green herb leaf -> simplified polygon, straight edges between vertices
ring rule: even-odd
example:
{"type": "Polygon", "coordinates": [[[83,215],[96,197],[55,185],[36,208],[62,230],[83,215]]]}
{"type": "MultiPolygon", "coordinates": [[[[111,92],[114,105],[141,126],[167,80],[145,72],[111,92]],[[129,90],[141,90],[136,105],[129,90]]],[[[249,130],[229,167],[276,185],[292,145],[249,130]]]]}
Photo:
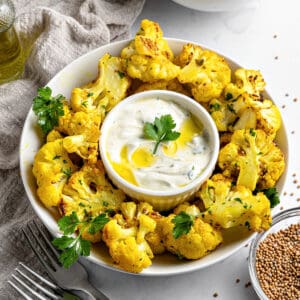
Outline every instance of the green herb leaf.
{"type": "Polygon", "coordinates": [[[269,199],[271,208],[273,208],[279,204],[280,202],[280,200],[279,195],[275,187],[271,187],[273,188],[270,188],[258,191],[259,192],[263,192],[266,196],[269,199]]]}
{"type": "Polygon", "coordinates": [[[64,115],[63,104],[62,100],[64,99],[64,95],[56,95],[55,97],[51,96],[52,91],[47,85],[46,87],[38,89],[38,94],[33,100],[33,112],[37,115],[38,119],[38,123],[41,127],[44,134],[46,134],[52,130],[57,124],[58,126],[59,117],[64,115]]]}
{"type": "Polygon", "coordinates": [[[121,79],[125,77],[125,73],[120,71],[118,71],[118,74],[121,79]]]}
{"type": "Polygon", "coordinates": [[[225,100],[229,101],[229,100],[233,99],[233,95],[231,93],[227,93],[225,97],[225,100]]]}
{"type": "Polygon", "coordinates": [[[212,112],[220,110],[220,106],[221,107],[219,103],[213,103],[215,104],[210,104],[209,107],[212,112]]]}
{"type": "Polygon", "coordinates": [[[56,238],[52,241],[52,244],[60,250],[63,250],[70,247],[73,242],[77,239],[75,238],[63,235],[62,237],[56,238]]]}
{"type": "Polygon", "coordinates": [[[64,267],[67,268],[71,266],[75,262],[78,260],[79,256],[90,256],[91,245],[90,241],[86,240],[81,237],[82,233],[88,228],[88,232],[91,234],[94,234],[102,229],[106,223],[110,220],[106,213],[103,213],[98,216],[94,218],[89,217],[81,222],[74,210],[71,215],[65,216],[58,220],[58,224],[59,228],[63,233],[64,235],[58,238],[55,238],[52,242],[53,245],[62,251],[60,255],[59,260],[64,267]],[[76,237],[68,236],[74,233],[78,226],[81,225],[78,235],[76,237]]]}
{"type": "Polygon", "coordinates": [[[88,231],[90,234],[94,234],[102,229],[103,229],[104,225],[110,220],[105,213],[103,213],[101,214],[92,220],[88,229],[88,231]]]}
{"type": "Polygon", "coordinates": [[[58,220],[58,224],[59,228],[64,234],[64,235],[68,235],[74,233],[76,229],[76,228],[80,223],[80,222],[76,213],[76,212],[73,211],[71,215],[65,216],[58,220]]]}
{"type": "Polygon", "coordinates": [[[183,235],[183,234],[187,234],[190,230],[193,224],[194,224],[194,217],[188,214],[183,211],[182,211],[172,219],[172,223],[176,224],[175,225],[173,229],[173,237],[176,239],[183,235]]]}
{"type": "Polygon", "coordinates": [[[63,266],[65,268],[69,268],[72,264],[78,260],[79,256],[79,254],[77,250],[75,244],[74,246],[66,249],[60,254],[59,261],[63,266]]]}
{"type": "Polygon", "coordinates": [[[155,154],[160,143],[164,141],[173,141],[177,139],[180,135],[180,133],[172,130],[176,127],[176,125],[171,115],[167,114],[169,115],[164,115],[159,118],[156,117],[153,123],[146,122],[144,126],[144,134],[145,138],[153,140],[156,142],[154,147],[153,154],[155,154]]]}
{"type": "Polygon", "coordinates": [[[251,136],[255,137],[256,135],[256,131],[252,128],[250,128],[249,131],[251,136]]]}

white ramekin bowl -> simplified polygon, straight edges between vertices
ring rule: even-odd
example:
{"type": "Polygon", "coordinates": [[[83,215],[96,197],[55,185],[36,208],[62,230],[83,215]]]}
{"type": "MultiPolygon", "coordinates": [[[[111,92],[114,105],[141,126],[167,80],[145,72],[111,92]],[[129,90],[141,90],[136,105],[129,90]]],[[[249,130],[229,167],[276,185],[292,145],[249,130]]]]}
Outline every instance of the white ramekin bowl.
{"type": "Polygon", "coordinates": [[[201,184],[211,176],[218,158],[219,148],[219,135],[214,121],[204,107],[189,97],[175,92],[163,90],[153,90],[135,94],[127,98],[114,107],[105,118],[101,128],[100,145],[100,155],[108,175],[114,184],[132,198],[150,203],[155,209],[161,211],[168,210],[189,199],[193,196],[196,191],[200,188],[201,184]],[[108,151],[106,148],[106,140],[110,138],[109,131],[113,122],[115,122],[118,114],[127,104],[145,99],[154,98],[158,97],[166,101],[171,101],[182,107],[191,113],[195,119],[199,121],[203,125],[204,135],[208,135],[209,146],[211,150],[209,162],[203,172],[195,179],[180,189],[160,190],[154,190],[141,187],[130,183],[121,177],[113,168],[108,158],[108,151]]]}

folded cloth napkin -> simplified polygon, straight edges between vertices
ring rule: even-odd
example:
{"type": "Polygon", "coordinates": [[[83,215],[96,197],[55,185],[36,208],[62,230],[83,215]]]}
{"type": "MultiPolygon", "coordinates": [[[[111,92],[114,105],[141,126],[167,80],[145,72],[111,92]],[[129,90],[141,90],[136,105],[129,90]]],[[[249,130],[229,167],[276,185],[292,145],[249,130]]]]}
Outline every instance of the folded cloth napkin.
{"type": "Polygon", "coordinates": [[[36,94],[37,88],[45,85],[60,69],[81,55],[104,44],[129,37],[129,29],[142,9],[145,0],[64,0],[14,0],[17,17],[15,25],[20,37],[21,42],[28,55],[26,62],[24,74],[21,79],[6,84],[0,85],[0,299],[18,299],[18,295],[13,292],[6,282],[17,265],[19,261],[24,261],[37,270],[40,267],[23,236],[21,229],[26,223],[33,219],[37,219],[26,197],[19,174],[18,147],[21,132],[26,115],[31,106],[33,98],[36,94]]]}

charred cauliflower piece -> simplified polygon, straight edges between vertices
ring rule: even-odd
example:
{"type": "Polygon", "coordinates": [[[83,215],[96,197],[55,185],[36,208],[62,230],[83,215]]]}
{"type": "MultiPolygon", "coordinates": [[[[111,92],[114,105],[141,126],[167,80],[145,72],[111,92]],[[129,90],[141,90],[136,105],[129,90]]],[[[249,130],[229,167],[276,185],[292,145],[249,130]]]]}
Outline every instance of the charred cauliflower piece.
{"type": "Polygon", "coordinates": [[[284,157],[282,151],[273,143],[273,137],[268,135],[262,130],[245,129],[245,130],[236,130],[231,137],[231,141],[221,149],[219,153],[218,164],[225,176],[235,178],[238,185],[243,185],[252,191],[256,188],[263,189],[274,187],[277,181],[283,172],[285,167],[284,157]]]}
{"type": "Polygon", "coordinates": [[[147,208],[145,210],[145,206],[142,202],[138,206],[134,203],[132,201],[131,204],[123,203],[121,211],[124,216],[120,215],[115,215],[113,219],[106,224],[103,229],[103,239],[108,247],[109,248],[109,252],[117,267],[129,272],[138,273],[152,264],[153,253],[145,238],[147,234],[155,230],[156,222],[151,217],[147,215],[149,206],[146,204],[147,208]]]}
{"type": "Polygon", "coordinates": [[[262,93],[264,89],[265,85],[265,82],[260,71],[256,70],[249,70],[240,68],[236,70],[234,74],[235,80],[237,87],[247,93],[254,98],[260,98],[260,93],[262,93]]]}
{"type": "Polygon", "coordinates": [[[205,221],[216,226],[220,226],[225,229],[237,226],[246,226],[249,230],[256,231],[265,230],[269,228],[271,221],[270,203],[267,197],[262,193],[258,193],[254,196],[250,190],[244,186],[238,185],[232,185],[232,180],[223,176],[222,174],[215,174],[212,178],[206,181],[200,188],[199,195],[203,202],[206,209],[202,216],[205,221]]]}
{"type": "Polygon", "coordinates": [[[46,207],[56,206],[60,203],[63,188],[71,174],[77,170],[77,168],[72,162],[69,157],[67,151],[63,148],[63,139],[58,139],[47,143],[42,146],[37,153],[35,157],[32,171],[36,178],[38,187],[37,189],[37,193],[39,197],[42,202],[46,207]]]}
{"type": "Polygon", "coordinates": [[[95,112],[99,113],[103,117],[105,113],[113,107],[120,101],[126,97],[128,88],[129,88],[131,81],[129,77],[126,74],[122,64],[120,57],[114,57],[107,53],[99,60],[98,67],[98,77],[92,82],[84,86],[73,89],[70,101],[71,102],[71,106],[74,111],[95,112]]]}
{"type": "Polygon", "coordinates": [[[172,63],[173,58],[173,54],[166,40],[163,39],[163,33],[158,23],[146,19],[141,21],[141,26],[133,41],[127,47],[122,50],[121,54],[127,74],[131,77],[138,79],[144,82],[154,82],[160,80],[172,80],[178,75],[180,68],[172,63]]]}
{"type": "MultiPolygon", "coordinates": [[[[69,136],[64,138],[63,143],[64,147],[68,153],[75,153],[84,159],[89,161],[90,163],[95,164],[97,160],[98,143],[100,132],[101,116],[95,112],[87,113],[82,111],[80,112],[75,112],[71,111],[69,107],[65,103],[64,108],[64,116],[60,117],[59,124],[55,130],[69,136]]],[[[50,132],[48,136],[52,133],[50,132]]]]}
{"type": "MultiPolygon", "coordinates": [[[[239,95],[235,98],[237,94],[226,92],[225,93],[224,99],[214,99],[209,102],[209,111],[216,124],[218,130],[222,132],[227,131],[233,131],[243,129],[263,129],[268,135],[272,135],[274,139],[276,134],[281,125],[281,118],[279,110],[270,100],[254,100],[249,94],[245,93],[239,95]]],[[[232,90],[233,85],[231,84],[230,90],[232,90]]]]}
{"type": "Polygon", "coordinates": [[[179,55],[178,61],[181,65],[185,64],[181,70],[177,78],[182,84],[189,84],[193,97],[199,102],[207,102],[220,96],[225,86],[231,82],[231,71],[225,59],[214,52],[207,50],[203,50],[199,47],[195,46],[189,46],[189,49],[182,49],[188,53],[179,55]]]}
{"type": "Polygon", "coordinates": [[[67,184],[64,186],[62,194],[62,199],[59,207],[63,215],[68,215],[76,210],[79,220],[83,220],[86,216],[96,216],[107,211],[119,211],[121,204],[125,199],[125,194],[120,190],[114,188],[106,178],[104,168],[101,162],[99,161],[94,165],[85,164],[79,171],[72,174],[67,184]]]}
{"type": "MultiPolygon", "coordinates": [[[[164,244],[167,250],[176,255],[182,257],[189,259],[198,259],[206,255],[217,247],[222,241],[222,236],[220,232],[207,223],[203,221],[198,217],[195,218],[192,226],[190,230],[187,234],[182,235],[176,239],[174,238],[173,233],[174,224],[172,221],[176,214],[171,214],[162,220],[162,232],[164,244]]],[[[194,211],[194,208],[191,210],[194,211]]]]}

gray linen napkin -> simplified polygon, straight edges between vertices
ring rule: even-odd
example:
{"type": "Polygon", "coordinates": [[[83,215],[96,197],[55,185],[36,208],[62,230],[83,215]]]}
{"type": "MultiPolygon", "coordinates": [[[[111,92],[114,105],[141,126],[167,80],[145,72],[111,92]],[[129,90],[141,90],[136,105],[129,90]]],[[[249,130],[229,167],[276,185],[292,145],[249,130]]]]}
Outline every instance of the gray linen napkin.
{"type": "Polygon", "coordinates": [[[59,70],[79,56],[93,49],[112,41],[129,37],[129,29],[142,9],[145,0],[106,1],[102,0],[67,0],[63,1],[55,0],[15,0],[16,11],[18,16],[15,25],[25,49],[31,50],[26,62],[24,76],[20,79],[0,86],[0,299],[18,299],[18,295],[11,290],[6,281],[20,260],[38,270],[40,266],[24,238],[21,229],[26,223],[33,219],[37,219],[26,197],[19,174],[18,149],[20,135],[26,115],[31,106],[33,98],[36,94],[37,87],[45,85],[59,70]]]}

